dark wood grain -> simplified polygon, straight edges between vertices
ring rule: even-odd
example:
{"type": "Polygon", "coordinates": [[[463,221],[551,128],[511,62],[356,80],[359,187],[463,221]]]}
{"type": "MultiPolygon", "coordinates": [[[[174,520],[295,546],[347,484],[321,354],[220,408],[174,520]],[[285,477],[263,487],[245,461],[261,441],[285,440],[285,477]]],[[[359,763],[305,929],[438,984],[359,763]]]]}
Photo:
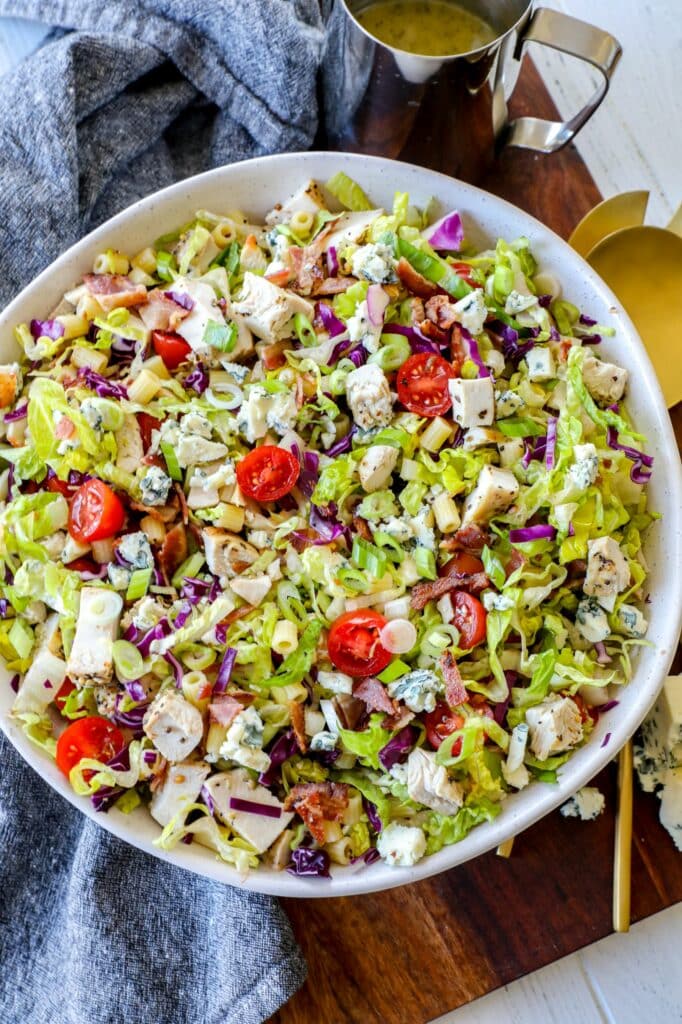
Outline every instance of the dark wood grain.
{"type": "MultiPolygon", "coordinates": [[[[607,798],[607,813],[594,823],[582,823],[553,813],[518,837],[510,860],[491,853],[435,878],[385,893],[337,900],[283,901],[309,965],[309,981],[273,1019],[271,1024],[421,1024],[607,935],[612,930],[611,899],[614,817],[616,798],[615,764],[595,780],[607,798]]],[[[601,196],[574,146],[548,157],[519,150],[505,151],[480,184],[534,215],[565,237],[601,196]]],[[[682,899],[682,860],[658,821],[658,800],[636,789],[632,873],[632,915],[636,921],[682,899]]],[[[528,60],[514,102],[514,113],[553,117],[556,113],[535,67],[528,60]]],[[[682,409],[680,405],[673,415],[678,439],[682,439],[682,409]]]]}

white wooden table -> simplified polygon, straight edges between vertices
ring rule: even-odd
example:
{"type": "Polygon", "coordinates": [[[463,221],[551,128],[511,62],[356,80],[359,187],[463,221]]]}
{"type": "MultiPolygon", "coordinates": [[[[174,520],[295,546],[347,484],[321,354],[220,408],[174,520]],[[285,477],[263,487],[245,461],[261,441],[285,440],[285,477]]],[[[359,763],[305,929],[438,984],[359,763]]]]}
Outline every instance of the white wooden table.
{"type": "MultiPolygon", "coordinates": [[[[600,0],[548,0],[545,5],[591,21],[612,32],[622,44],[625,52],[606,101],[578,138],[578,147],[605,198],[625,190],[647,188],[651,193],[647,221],[663,226],[682,200],[682,0],[600,0]]],[[[635,925],[629,935],[614,935],[439,1019],[438,1024],[592,1024],[682,1024],[682,971],[678,962],[682,931],[682,904],[635,925]]],[[[533,54],[563,115],[572,113],[580,107],[591,86],[590,74],[572,59],[537,48],[533,54]]],[[[39,45],[47,29],[33,22],[0,18],[0,76],[39,45]]]]}

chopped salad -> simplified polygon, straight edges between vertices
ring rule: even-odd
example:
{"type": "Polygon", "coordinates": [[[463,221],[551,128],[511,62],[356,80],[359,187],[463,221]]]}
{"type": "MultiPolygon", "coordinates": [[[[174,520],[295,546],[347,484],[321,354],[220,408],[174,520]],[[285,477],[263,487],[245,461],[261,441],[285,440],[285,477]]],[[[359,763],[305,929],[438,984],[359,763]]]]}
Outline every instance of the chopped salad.
{"type": "Polygon", "coordinates": [[[199,211],[193,221],[132,256],[107,249],[50,315],[16,327],[23,358],[0,368],[2,418],[0,645],[16,694],[12,714],[31,740],[50,753],[75,790],[102,811],[146,805],[159,826],[158,846],[197,841],[243,872],[263,863],[301,875],[327,876],[331,864],[410,866],[499,814],[505,797],[539,780],[549,783],[613,703],[606,688],[629,680],[633,648],[645,642],[643,533],[655,517],[646,507],[652,461],[624,406],[628,372],[599,356],[602,337],[615,333],[563,298],[559,279],[537,264],[526,237],[474,252],[457,211],[437,219],[397,192],[391,212],[376,208],[357,184],[340,172],[325,187],[310,181],[256,224],[240,212],[199,211]]]}

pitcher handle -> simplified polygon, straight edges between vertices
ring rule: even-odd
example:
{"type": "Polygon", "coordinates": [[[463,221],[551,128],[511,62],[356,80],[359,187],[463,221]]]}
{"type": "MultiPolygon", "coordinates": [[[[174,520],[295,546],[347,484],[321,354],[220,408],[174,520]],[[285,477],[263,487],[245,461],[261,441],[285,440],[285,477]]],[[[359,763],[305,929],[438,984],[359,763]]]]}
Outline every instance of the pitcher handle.
{"type": "Polygon", "coordinates": [[[601,72],[603,79],[593,96],[575,116],[566,121],[553,121],[531,117],[521,117],[509,123],[500,142],[504,145],[520,147],[544,153],[555,152],[570,142],[599,106],[607,93],[612,75],[622,54],[622,49],[618,41],[610,34],[583,21],[551,9],[539,8],[532,16],[527,28],[518,40],[515,57],[520,60],[525,46],[532,41],[579,58],[591,64],[601,72]]]}

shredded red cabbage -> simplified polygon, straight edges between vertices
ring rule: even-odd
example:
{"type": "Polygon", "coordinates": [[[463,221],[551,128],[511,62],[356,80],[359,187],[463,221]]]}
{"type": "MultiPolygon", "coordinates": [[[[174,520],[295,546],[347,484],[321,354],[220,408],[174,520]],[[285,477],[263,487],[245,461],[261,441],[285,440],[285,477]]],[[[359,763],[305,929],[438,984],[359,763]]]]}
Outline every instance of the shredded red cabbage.
{"type": "Polygon", "coordinates": [[[353,437],[357,431],[357,427],[354,423],[348,434],[336,442],[325,453],[327,456],[332,458],[345,453],[351,450],[353,437]]]}
{"type": "Polygon", "coordinates": [[[280,766],[292,756],[298,753],[298,744],[293,729],[289,729],[279,737],[268,752],[270,759],[270,765],[268,769],[259,775],[259,783],[269,787],[279,782],[281,777],[280,766]]]}
{"type": "Polygon", "coordinates": [[[156,751],[152,750],[145,750],[142,756],[145,763],[149,765],[155,764],[158,756],[156,751]]]}
{"type": "Polygon", "coordinates": [[[303,876],[330,877],[329,867],[330,861],[326,851],[313,849],[304,846],[300,846],[291,853],[291,863],[287,870],[292,875],[303,876]]]}
{"type": "Polygon", "coordinates": [[[379,760],[383,768],[388,772],[395,765],[404,762],[407,758],[417,739],[419,734],[417,729],[411,725],[405,725],[379,752],[379,760]]]}
{"type": "Polygon", "coordinates": [[[4,598],[0,598],[0,618],[4,619],[6,616],[9,608],[9,604],[8,599],[3,597],[4,598]]]}
{"type": "Polygon", "coordinates": [[[492,704],[493,717],[498,725],[504,726],[507,713],[511,700],[511,688],[517,685],[519,677],[519,673],[513,670],[505,670],[504,674],[507,685],[507,696],[500,702],[492,704]]]}
{"type": "Polygon", "coordinates": [[[229,805],[232,810],[273,818],[281,818],[281,810],[279,807],[236,797],[230,797],[229,805]]]}
{"type": "Polygon", "coordinates": [[[398,334],[407,338],[409,342],[411,350],[413,354],[419,354],[424,352],[436,354],[440,354],[440,346],[432,339],[428,338],[424,335],[415,327],[392,323],[385,324],[385,333],[398,334]]]}
{"type": "Polygon", "coordinates": [[[114,712],[111,717],[116,724],[122,727],[132,730],[135,738],[139,738],[143,734],[142,723],[144,717],[147,710],[147,704],[141,704],[126,711],[120,710],[120,705],[123,694],[116,694],[114,712]]]}
{"type": "Polygon", "coordinates": [[[337,250],[335,246],[329,246],[326,253],[327,272],[329,277],[337,277],[339,269],[339,264],[337,250]]]}
{"type": "Polygon", "coordinates": [[[606,733],[602,742],[600,745],[601,748],[604,748],[609,742],[613,733],[609,732],[607,733],[606,733]]]}
{"type": "Polygon", "coordinates": [[[374,803],[363,796],[362,801],[363,807],[367,816],[370,826],[375,833],[379,833],[383,830],[383,825],[376,806],[374,803]]]}
{"type": "Polygon", "coordinates": [[[532,526],[511,530],[509,531],[509,539],[512,544],[517,543],[523,543],[543,539],[548,539],[552,540],[556,537],[557,529],[549,524],[537,524],[532,526]]]}
{"type": "Polygon", "coordinates": [[[580,314],[579,319],[579,323],[585,326],[594,326],[597,324],[597,320],[585,314],[580,314]]]}
{"type": "Polygon", "coordinates": [[[143,657],[149,656],[151,643],[155,640],[159,640],[168,635],[172,631],[167,619],[164,617],[147,632],[136,645],[143,657]]]}
{"type": "Polygon", "coordinates": [[[27,402],[12,411],[5,414],[3,418],[5,422],[14,422],[23,419],[27,416],[28,408],[28,404],[27,402]]]}
{"type": "Polygon", "coordinates": [[[339,342],[333,348],[327,365],[332,366],[343,357],[344,357],[348,350],[353,344],[347,337],[346,339],[339,342]]]}
{"type": "Polygon", "coordinates": [[[204,802],[211,816],[213,816],[215,812],[215,802],[207,786],[203,785],[200,791],[200,795],[204,802]]]}
{"type": "Polygon", "coordinates": [[[356,857],[350,860],[350,864],[353,865],[359,864],[370,865],[380,859],[380,855],[377,849],[371,846],[368,850],[356,857]]]}
{"type": "Polygon", "coordinates": [[[451,211],[436,222],[424,232],[424,237],[434,249],[442,251],[457,251],[461,248],[464,238],[464,230],[459,211],[451,211]]]}
{"type": "Polygon", "coordinates": [[[533,348],[535,344],[533,340],[529,340],[519,343],[519,333],[513,328],[503,323],[499,332],[502,340],[502,348],[506,359],[517,365],[526,354],[533,348]]]}
{"type": "Polygon", "coordinates": [[[15,694],[18,693],[19,688],[20,674],[15,674],[10,678],[9,684],[12,690],[15,694]]]}
{"type": "Polygon", "coordinates": [[[63,336],[65,332],[63,325],[55,319],[48,319],[44,320],[36,319],[31,319],[29,327],[32,338],[37,339],[41,337],[46,337],[52,340],[57,340],[63,336]]]}
{"type": "Polygon", "coordinates": [[[537,297],[538,304],[543,308],[549,308],[550,305],[553,299],[553,294],[544,294],[537,297]]]}
{"type": "Polygon", "coordinates": [[[213,689],[213,695],[221,694],[225,692],[230,681],[237,653],[236,648],[228,647],[225,651],[213,689]]]}
{"type": "MultiPolygon", "coordinates": [[[[340,319],[336,317],[331,306],[320,301],[317,305],[317,314],[322,322],[325,329],[331,338],[336,337],[346,332],[346,327],[340,319]]],[[[336,360],[329,360],[331,362],[336,360]]]]}
{"type": "Polygon", "coordinates": [[[360,367],[366,363],[368,356],[369,355],[361,343],[348,354],[348,358],[352,361],[356,368],[360,367]]]}
{"type": "Polygon", "coordinates": [[[549,416],[547,430],[545,456],[545,464],[547,469],[550,470],[554,468],[555,460],[555,454],[557,435],[557,417],[549,416]]]}
{"type": "Polygon", "coordinates": [[[94,580],[104,579],[108,573],[108,567],[106,563],[102,563],[98,569],[84,569],[77,572],[83,582],[88,582],[94,580]]]}
{"type": "Polygon", "coordinates": [[[461,328],[461,332],[462,338],[468,351],[468,357],[477,367],[479,371],[479,378],[490,377],[490,371],[481,358],[477,342],[466,328],[461,328]]]}
{"type": "Polygon", "coordinates": [[[592,334],[585,334],[580,337],[581,343],[584,345],[595,345],[600,344],[602,340],[602,335],[594,333],[592,334]]]}
{"type": "Polygon", "coordinates": [[[524,442],[526,449],[521,460],[522,467],[527,468],[532,460],[545,460],[547,444],[547,437],[543,435],[539,437],[529,436],[524,438],[524,442]]]}
{"type": "Polygon", "coordinates": [[[107,398],[113,398],[121,400],[128,400],[128,394],[127,389],[121,384],[109,380],[93,370],[89,366],[78,368],[77,375],[85,384],[88,388],[96,393],[98,397],[107,398]]]}
{"type": "Polygon", "coordinates": [[[186,310],[190,311],[194,308],[195,302],[190,296],[173,290],[164,291],[164,296],[177,304],[186,310]]]}
{"type": "Polygon", "coordinates": [[[188,601],[183,604],[176,616],[173,623],[173,628],[176,630],[182,628],[185,624],[190,616],[192,611],[192,604],[188,601]]]}
{"type": "Polygon", "coordinates": [[[170,664],[173,670],[176,686],[176,687],[180,688],[185,671],[183,667],[174,655],[169,650],[163,654],[163,658],[170,664]]]}
{"type": "Polygon", "coordinates": [[[608,711],[619,705],[620,701],[615,699],[613,699],[602,705],[598,705],[596,709],[600,714],[606,713],[608,711]]]}
{"type": "MultiPolygon", "coordinates": [[[[617,430],[612,426],[608,426],[607,431],[607,445],[613,449],[621,451],[625,454],[627,458],[634,462],[630,475],[631,480],[638,484],[644,484],[648,482],[652,476],[651,469],[654,463],[654,458],[639,450],[632,447],[619,443],[617,430]]],[[[619,411],[617,405],[615,411],[619,411]]]]}
{"type": "Polygon", "coordinates": [[[207,390],[209,383],[209,376],[208,371],[202,363],[198,363],[183,381],[183,387],[193,389],[198,395],[202,395],[207,390]]]}
{"type": "Polygon", "coordinates": [[[146,700],[147,696],[146,691],[138,679],[133,681],[126,681],[123,685],[130,699],[138,703],[146,700]]]}
{"type": "Polygon", "coordinates": [[[306,451],[301,454],[298,445],[294,444],[291,450],[298,460],[301,467],[301,471],[297,483],[298,488],[304,496],[309,499],[311,497],[319,478],[319,456],[317,452],[306,451]]]}

